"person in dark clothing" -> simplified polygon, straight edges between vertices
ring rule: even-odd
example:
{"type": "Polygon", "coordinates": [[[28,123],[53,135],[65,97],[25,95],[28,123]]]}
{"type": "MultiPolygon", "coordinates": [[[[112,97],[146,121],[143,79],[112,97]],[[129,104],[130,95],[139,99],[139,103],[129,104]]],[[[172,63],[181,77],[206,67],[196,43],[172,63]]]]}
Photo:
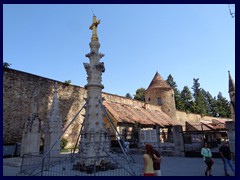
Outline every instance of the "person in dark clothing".
{"type": "Polygon", "coordinates": [[[160,152],[154,149],[153,148],[153,153],[156,157],[160,158],[158,159],[154,158],[153,161],[153,166],[155,174],[155,176],[161,176],[161,167],[160,166],[162,157],[160,152]]]}
{"type": "Polygon", "coordinates": [[[231,152],[227,141],[224,141],[222,146],[219,148],[219,152],[222,158],[224,166],[224,171],[226,176],[229,176],[227,169],[227,164],[228,164],[234,174],[235,174],[235,170],[232,159],[232,152],[231,152]]]}

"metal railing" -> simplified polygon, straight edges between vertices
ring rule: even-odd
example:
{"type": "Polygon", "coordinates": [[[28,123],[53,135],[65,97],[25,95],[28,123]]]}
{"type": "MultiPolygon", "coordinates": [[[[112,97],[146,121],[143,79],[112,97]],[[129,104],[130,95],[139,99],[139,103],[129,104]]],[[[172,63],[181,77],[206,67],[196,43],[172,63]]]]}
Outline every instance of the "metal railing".
{"type": "MultiPolygon", "coordinates": [[[[99,176],[103,175],[104,176],[110,175],[111,176],[139,176],[143,168],[143,162],[137,163],[131,155],[126,151],[124,149],[119,139],[118,141],[119,145],[122,151],[121,153],[111,152],[107,150],[105,152],[107,156],[104,156],[104,164],[97,164],[101,157],[91,157],[91,165],[86,166],[82,163],[88,161],[88,157],[85,158],[83,157],[80,158],[80,154],[75,152],[79,139],[81,135],[81,130],[79,134],[78,139],[75,145],[73,152],[70,154],[61,155],[52,154],[53,150],[53,146],[59,141],[63,134],[73,122],[79,114],[86,104],[85,103],[69,124],[59,136],[53,145],[47,151],[42,154],[24,154],[22,162],[21,169],[18,175],[37,176],[87,176],[85,175],[99,176]],[[84,162],[80,161],[84,159],[84,162]]],[[[107,113],[101,102],[98,102],[101,104],[103,111],[106,115],[112,129],[116,135],[119,135],[107,113]]]]}
{"type": "MultiPolygon", "coordinates": [[[[42,155],[38,155],[28,154],[24,155],[22,161],[21,170],[18,176],[140,176],[142,172],[143,166],[142,158],[142,154],[136,154],[132,156],[134,160],[127,160],[123,154],[119,153],[109,153],[105,164],[98,164],[94,163],[93,165],[89,166],[85,166],[79,163],[79,154],[75,154],[73,158],[69,154],[65,154],[61,156],[57,157],[45,157],[44,160],[42,155]],[[42,166],[39,166],[38,162],[42,160],[42,166]],[[131,165],[131,169],[130,168],[131,165]]],[[[98,162],[97,158],[94,162],[98,162]]]]}

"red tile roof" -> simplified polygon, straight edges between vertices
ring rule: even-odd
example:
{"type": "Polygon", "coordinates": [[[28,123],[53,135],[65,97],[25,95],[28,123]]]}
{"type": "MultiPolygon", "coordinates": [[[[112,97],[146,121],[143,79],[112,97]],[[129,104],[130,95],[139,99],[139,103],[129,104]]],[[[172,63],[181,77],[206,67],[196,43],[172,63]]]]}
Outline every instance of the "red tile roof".
{"type": "Polygon", "coordinates": [[[133,123],[137,122],[144,125],[160,125],[161,127],[177,125],[181,125],[177,121],[173,119],[163,112],[162,111],[146,109],[142,107],[136,107],[129,105],[120,103],[103,101],[105,102],[103,103],[105,107],[118,122],[124,122],[133,123]]]}
{"type": "Polygon", "coordinates": [[[219,124],[209,123],[205,124],[207,123],[201,123],[208,127],[212,130],[218,130],[225,129],[225,124],[219,124]]]}
{"type": "Polygon", "coordinates": [[[186,126],[188,126],[188,129],[199,131],[215,130],[221,130],[225,129],[225,121],[223,120],[212,119],[212,123],[211,121],[202,121],[198,123],[186,122],[186,126]]]}
{"type": "Polygon", "coordinates": [[[202,123],[198,123],[186,122],[186,130],[189,131],[205,131],[212,130],[210,128],[206,126],[202,123]]]}

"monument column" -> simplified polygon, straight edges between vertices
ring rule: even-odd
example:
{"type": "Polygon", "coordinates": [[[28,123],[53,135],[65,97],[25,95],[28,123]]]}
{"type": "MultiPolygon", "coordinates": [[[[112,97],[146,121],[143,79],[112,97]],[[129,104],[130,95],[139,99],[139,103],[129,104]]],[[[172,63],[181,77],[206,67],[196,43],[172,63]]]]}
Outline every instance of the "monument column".
{"type": "Polygon", "coordinates": [[[99,52],[100,44],[98,40],[97,31],[97,27],[100,23],[100,20],[97,20],[95,14],[93,17],[93,21],[90,27],[88,28],[92,30],[92,35],[90,45],[90,53],[86,54],[90,61],[90,63],[83,63],[87,73],[87,84],[84,86],[87,90],[87,96],[85,110],[86,108],[85,118],[85,122],[81,125],[83,126],[82,130],[79,150],[80,154],[80,163],[87,166],[95,164],[98,165],[104,160],[106,163],[107,152],[109,152],[109,148],[108,135],[107,129],[105,127],[104,118],[101,103],[102,105],[102,90],[104,87],[101,83],[102,79],[101,77],[103,72],[105,71],[104,63],[99,60],[105,55],[100,53],[99,52]]]}

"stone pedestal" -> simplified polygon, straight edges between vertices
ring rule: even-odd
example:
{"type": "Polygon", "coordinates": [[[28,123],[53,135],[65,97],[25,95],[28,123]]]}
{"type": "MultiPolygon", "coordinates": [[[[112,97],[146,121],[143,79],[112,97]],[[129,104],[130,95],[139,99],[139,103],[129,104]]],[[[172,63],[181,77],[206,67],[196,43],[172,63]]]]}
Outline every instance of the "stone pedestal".
{"type": "Polygon", "coordinates": [[[182,132],[182,126],[180,125],[176,125],[174,126],[173,127],[173,132],[174,148],[174,155],[179,156],[184,156],[184,146],[182,132]]]}
{"type": "Polygon", "coordinates": [[[228,135],[229,143],[230,150],[235,154],[235,121],[226,121],[226,127],[228,135]]]}
{"type": "Polygon", "coordinates": [[[20,155],[21,157],[25,154],[39,154],[40,142],[40,135],[41,137],[40,130],[40,123],[38,118],[36,114],[34,114],[33,117],[29,118],[26,123],[25,125],[25,129],[23,133],[22,141],[21,146],[21,151],[20,155]]]}

